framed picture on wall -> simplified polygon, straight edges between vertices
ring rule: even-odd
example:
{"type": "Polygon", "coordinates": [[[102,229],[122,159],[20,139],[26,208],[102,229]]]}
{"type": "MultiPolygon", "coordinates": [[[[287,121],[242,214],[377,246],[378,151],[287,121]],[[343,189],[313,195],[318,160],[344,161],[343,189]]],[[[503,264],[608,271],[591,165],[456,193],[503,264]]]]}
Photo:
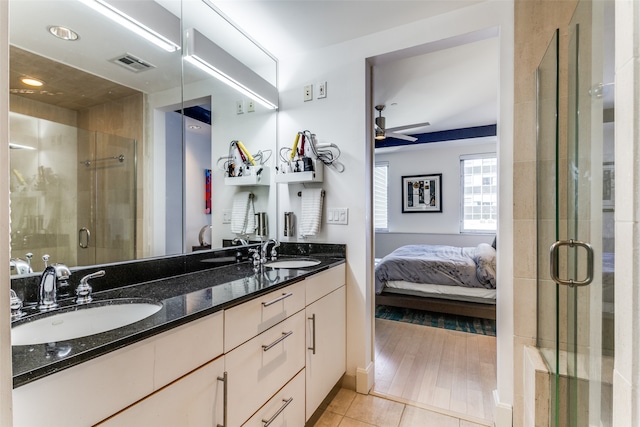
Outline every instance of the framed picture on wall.
{"type": "Polygon", "coordinates": [[[402,176],[402,213],[442,212],[442,174],[431,174],[425,175],[402,176]]]}

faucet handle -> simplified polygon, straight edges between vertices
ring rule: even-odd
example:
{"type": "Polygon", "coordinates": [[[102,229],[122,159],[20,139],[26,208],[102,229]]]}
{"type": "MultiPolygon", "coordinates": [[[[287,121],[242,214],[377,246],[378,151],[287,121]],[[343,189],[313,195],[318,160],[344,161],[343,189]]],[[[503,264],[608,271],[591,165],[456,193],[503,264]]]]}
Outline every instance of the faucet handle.
{"type": "Polygon", "coordinates": [[[101,277],[105,275],[105,270],[101,270],[96,272],[89,274],[81,278],[80,283],[76,289],[76,296],[77,294],[76,303],[79,304],[83,304],[88,303],[92,301],[92,297],[91,295],[92,289],[88,282],[88,280],[95,278],[101,277]]]}
{"type": "Polygon", "coordinates": [[[11,320],[13,320],[23,316],[25,312],[22,312],[23,302],[17,295],[13,289],[10,289],[10,302],[11,316],[11,320]]]}
{"type": "Polygon", "coordinates": [[[42,259],[44,263],[44,266],[45,270],[47,268],[50,257],[48,254],[46,254],[42,256],[42,259]]]}

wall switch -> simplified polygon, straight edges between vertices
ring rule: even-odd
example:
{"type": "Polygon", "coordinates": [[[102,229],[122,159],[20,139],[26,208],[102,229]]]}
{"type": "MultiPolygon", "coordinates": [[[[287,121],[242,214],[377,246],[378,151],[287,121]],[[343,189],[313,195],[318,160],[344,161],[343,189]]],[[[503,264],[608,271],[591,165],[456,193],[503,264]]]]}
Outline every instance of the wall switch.
{"type": "Polygon", "coordinates": [[[320,82],[318,85],[318,93],[317,97],[318,99],[327,97],[327,83],[325,80],[324,82],[320,82]]]}
{"type": "Polygon", "coordinates": [[[348,225],[348,208],[332,208],[327,210],[327,217],[326,222],[329,224],[333,224],[348,225]]]}
{"type": "Polygon", "coordinates": [[[244,103],[242,100],[238,100],[237,102],[236,100],[236,113],[239,114],[243,114],[244,112],[244,103]]]}
{"type": "Polygon", "coordinates": [[[303,95],[304,93],[304,101],[312,101],[313,99],[313,85],[305,85],[303,95]]]}
{"type": "Polygon", "coordinates": [[[224,210],[223,213],[223,218],[222,223],[225,224],[230,224],[231,222],[232,211],[230,210],[224,210]]]}
{"type": "Polygon", "coordinates": [[[249,100],[247,104],[247,112],[255,112],[255,101],[251,100],[249,100]]]}

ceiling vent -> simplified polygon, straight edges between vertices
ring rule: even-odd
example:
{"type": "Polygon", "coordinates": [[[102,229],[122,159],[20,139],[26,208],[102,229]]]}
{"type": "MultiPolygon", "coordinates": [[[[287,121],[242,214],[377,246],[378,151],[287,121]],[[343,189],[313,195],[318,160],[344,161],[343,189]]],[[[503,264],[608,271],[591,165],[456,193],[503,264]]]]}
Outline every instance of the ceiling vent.
{"type": "Polygon", "coordinates": [[[128,69],[134,72],[140,72],[155,68],[155,66],[129,53],[126,53],[111,60],[111,61],[128,69]]]}

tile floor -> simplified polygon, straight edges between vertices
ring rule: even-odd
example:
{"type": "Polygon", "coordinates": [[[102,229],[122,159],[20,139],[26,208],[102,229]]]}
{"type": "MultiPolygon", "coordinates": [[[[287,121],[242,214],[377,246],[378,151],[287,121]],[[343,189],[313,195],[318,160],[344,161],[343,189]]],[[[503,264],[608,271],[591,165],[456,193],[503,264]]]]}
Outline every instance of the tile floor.
{"type": "Polygon", "coordinates": [[[490,424],[474,422],[430,410],[409,404],[402,403],[379,396],[358,394],[354,391],[342,388],[331,401],[313,427],[368,427],[372,426],[381,427],[486,427],[490,424]]]}

